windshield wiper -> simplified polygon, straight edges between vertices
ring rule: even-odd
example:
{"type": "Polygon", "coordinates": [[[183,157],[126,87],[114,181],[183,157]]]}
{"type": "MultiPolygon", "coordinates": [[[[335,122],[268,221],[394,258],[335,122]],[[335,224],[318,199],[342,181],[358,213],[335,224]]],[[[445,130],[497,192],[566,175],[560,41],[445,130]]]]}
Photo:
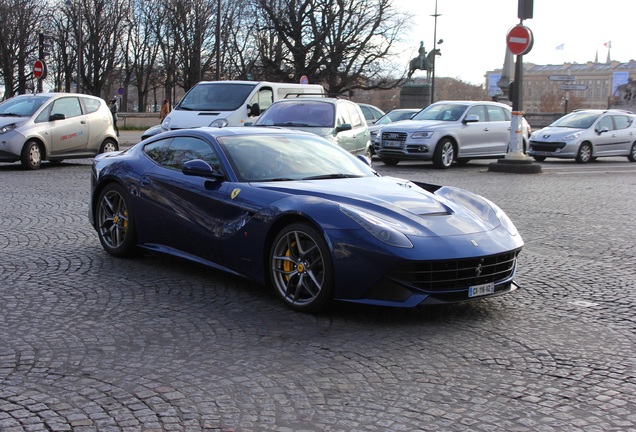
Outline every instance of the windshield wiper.
{"type": "Polygon", "coordinates": [[[364,176],[359,175],[349,174],[337,173],[333,173],[335,174],[327,174],[314,176],[303,178],[303,180],[310,180],[331,179],[354,178],[359,178],[364,176]]]}
{"type": "Polygon", "coordinates": [[[286,177],[276,177],[278,178],[264,179],[260,179],[256,181],[263,182],[276,182],[289,181],[293,181],[294,179],[286,177]]]}
{"type": "Polygon", "coordinates": [[[7,116],[16,117],[21,117],[21,115],[20,114],[12,113],[8,112],[10,113],[0,113],[0,116],[9,117],[7,116]]]}
{"type": "Polygon", "coordinates": [[[305,123],[298,123],[290,122],[287,122],[283,123],[275,123],[274,126],[285,126],[304,127],[310,127],[310,125],[305,123]]]}

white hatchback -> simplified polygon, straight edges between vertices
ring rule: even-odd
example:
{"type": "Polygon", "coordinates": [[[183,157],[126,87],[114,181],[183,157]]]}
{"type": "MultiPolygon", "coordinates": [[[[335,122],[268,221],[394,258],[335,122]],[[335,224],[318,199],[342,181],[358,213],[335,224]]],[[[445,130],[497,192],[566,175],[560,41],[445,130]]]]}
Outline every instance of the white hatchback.
{"type": "Polygon", "coordinates": [[[24,168],[34,170],[39,168],[42,161],[59,162],[65,159],[72,159],[92,157],[96,154],[118,150],[118,144],[113,125],[113,116],[104,99],[89,95],[68,93],[40,93],[36,94],[19,95],[0,103],[0,162],[13,162],[20,161],[24,168]]]}

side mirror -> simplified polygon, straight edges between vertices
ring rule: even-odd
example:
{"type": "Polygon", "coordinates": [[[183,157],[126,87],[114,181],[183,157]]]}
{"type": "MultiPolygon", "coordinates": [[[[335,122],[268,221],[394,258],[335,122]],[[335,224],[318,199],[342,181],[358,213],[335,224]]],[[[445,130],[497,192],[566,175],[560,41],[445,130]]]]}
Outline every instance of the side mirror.
{"type": "Polygon", "coordinates": [[[462,122],[462,123],[466,124],[467,123],[479,122],[479,117],[476,115],[469,115],[467,116],[466,116],[462,122]]]}
{"type": "Polygon", "coordinates": [[[248,116],[251,117],[255,117],[260,116],[261,112],[261,111],[260,107],[258,103],[255,103],[250,106],[249,104],[248,107],[248,116]]]}
{"type": "Polygon", "coordinates": [[[213,169],[208,163],[200,159],[194,159],[188,161],[184,163],[182,170],[183,174],[193,176],[199,176],[208,178],[223,179],[225,178],[224,174],[221,171],[213,169]]]}
{"type": "Polygon", "coordinates": [[[352,130],[352,125],[347,123],[346,123],[336,127],[336,132],[338,133],[340,132],[352,130]]]}
{"type": "Polygon", "coordinates": [[[66,119],[65,115],[61,113],[55,113],[49,116],[49,121],[63,120],[66,119]]]}
{"type": "Polygon", "coordinates": [[[609,131],[608,127],[602,127],[597,130],[598,135],[600,135],[609,131]]]}

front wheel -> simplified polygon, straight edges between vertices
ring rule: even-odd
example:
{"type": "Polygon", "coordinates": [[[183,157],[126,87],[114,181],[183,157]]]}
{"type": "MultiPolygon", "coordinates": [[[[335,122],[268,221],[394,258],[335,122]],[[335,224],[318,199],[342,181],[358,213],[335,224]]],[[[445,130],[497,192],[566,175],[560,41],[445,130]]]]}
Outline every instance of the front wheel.
{"type": "Polygon", "coordinates": [[[636,142],[634,143],[633,143],[631,148],[630,153],[628,156],[628,160],[631,162],[636,162],[636,142]]]}
{"type": "Polygon", "coordinates": [[[579,149],[576,156],[576,162],[581,163],[586,163],[590,162],[593,156],[592,155],[593,149],[592,151],[592,146],[588,143],[583,143],[579,148],[579,149]]]}
{"type": "Polygon", "coordinates": [[[329,248],[322,235],[310,225],[305,223],[293,223],[278,233],[273,242],[269,257],[269,271],[270,281],[279,297],[292,309],[305,312],[314,312],[325,308],[331,301],[333,297],[333,270],[329,248]]]}
{"type": "Polygon", "coordinates": [[[42,151],[41,147],[37,142],[33,141],[28,141],[25,145],[22,150],[21,157],[21,163],[24,168],[30,170],[36,170],[40,168],[42,161],[42,151]]]}
{"type": "Polygon", "coordinates": [[[134,216],[131,211],[126,195],[123,188],[116,184],[109,184],[100,194],[97,202],[96,215],[96,223],[99,239],[104,249],[110,254],[114,256],[120,257],[133,255],[137,251],[136,246],[136,232],[134,222],[134,216]]]}
{"type": "Polygon", "coordinates": [[[433,160],[433,164],[435,168],[442,169],[446,169],[450,167],[455,157],[455,151],[454,146],[452,141],[448,139],[444,139],[437,143],[434,153],[433,160]]]}
{"type": "Polygon", "coordinates": [[[399,162],[399,160],[398,159],[390,158],[382,158],[381,156],[381,160],[385,165],[392,166],[396,166],[399,162]]]}

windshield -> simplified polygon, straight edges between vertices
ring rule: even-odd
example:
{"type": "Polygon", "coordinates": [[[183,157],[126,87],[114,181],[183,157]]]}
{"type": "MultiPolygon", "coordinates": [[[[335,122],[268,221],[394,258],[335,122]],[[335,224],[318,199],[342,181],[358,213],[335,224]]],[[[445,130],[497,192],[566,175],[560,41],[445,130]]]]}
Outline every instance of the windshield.
{"type": "Polygon", "coordinates": [[[174,108],[178,110],[207,111],[235,111],[242,105],[247,103],[247,99],[256,85],[257,84],[222,83],[199,83],[188,92],[180,103],[174,108]]]}
{"type": "Polygon", "coordinates": [[[16,97],[8,100],[0,104],[0,116],[30,117],[46,102],[51,99],[49,97],[35,96],[29,96],[25,97],[16,97]]]}
{"type": "Polygon", "coordinates": [[[225,136],[218,138],[219,144],[228,158],[235,172],[241,181],[273,181],[306,180],[362,177],[375,176],[372,168],[346,151],[318,137],[308,134],[298,134],[282,133],[262,135],[262,134],[225,136]]]}
{"type": "Polygon", "coordinates": [[[395,110],[397,111],[392,111],[384,115],[377,120],[374,124],[390,124],[388,123],[409,119],[418,111],[399,111],[395,110]]]}
{"type": "Polygon", "coordinates": [[[592,126],[600,114],[594,113],[574,112],[576,113],[571,113],[563,117],[551,124],[551,126],[556,127],[574,128],[581,129],[586,129],[592,126]]]}
{"type": "Polygon", "coordinates": [[[465,104],[434,104],[421,111],[414,116],[411,120],[426,120],[449,121],[458,121],[469,106],[465,104]]]}
{"type": "Polygon", "coordinates": [[[290,102],[284,101],[272,104],[259,118],[254,124],[258,126],[285,126],[308,127],[322,127],[333,128],[335,124],[335,107],[332,103],[317,101],[303,101],[295,100],[290,102]]]}

